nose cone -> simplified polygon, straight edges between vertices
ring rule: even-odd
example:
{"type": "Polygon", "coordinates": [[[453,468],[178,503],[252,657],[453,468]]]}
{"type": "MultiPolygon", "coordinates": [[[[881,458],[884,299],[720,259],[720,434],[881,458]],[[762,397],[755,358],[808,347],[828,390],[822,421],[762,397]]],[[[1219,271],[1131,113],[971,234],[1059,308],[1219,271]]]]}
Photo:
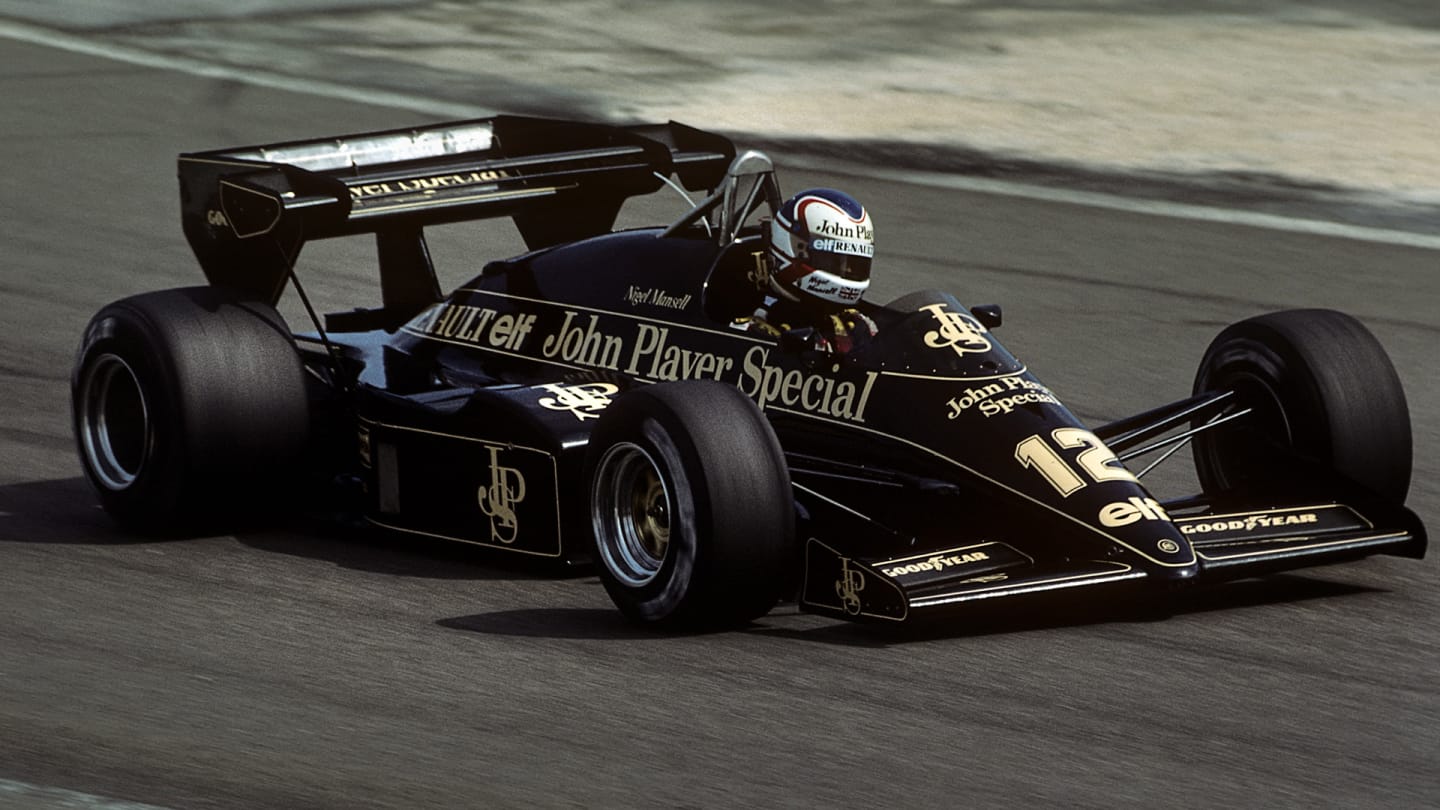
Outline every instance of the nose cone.
{"type": "Polygon", "coordinates": [[[1092,529],[1110,537],[1119,546],[1135,554],[1134,562],[1165,579],[1187,579],[1198,573],[1198,562],[1192,546],[1171,520],[1164,508],[1137,483],[1115,481],[1110,483],[1108,491],[1098,499],[1092,498],[1077,503],[1072,516],[1078,519],[1089,518],[1088,510],[1094,508],[1092,529]],[[1102,503],[1095,508],[1095,501],[1109,498],[1102,503]]]}

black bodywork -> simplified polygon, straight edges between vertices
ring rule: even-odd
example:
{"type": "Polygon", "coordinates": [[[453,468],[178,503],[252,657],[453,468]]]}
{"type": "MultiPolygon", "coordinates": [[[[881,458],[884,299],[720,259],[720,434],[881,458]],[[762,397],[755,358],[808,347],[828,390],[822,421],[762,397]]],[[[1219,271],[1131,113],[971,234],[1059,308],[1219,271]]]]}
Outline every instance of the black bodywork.
{"type": "Polygon", "coordinates": [[[785,451],[797,513],[794,564],[802,608],[847,618],[905,619],[919,611],[986,599],[1085,586],[1173,586],[1387,553],[1421,557],[1425,530],[1410,511],[1296,455],[1291,476],[1273,486],[1158,500],[1119,459],[1181,445],[1199,428],[1217,430],[1246,413],[1229,391],[1208,392],[1092,431],[995,339],[999,308],[968,309],[946,292],[917,292],[887,306],[861,305],[880,327],[875,340],[843,357],[820,354],[798,333],[776,341],[731,327],[757,305],[764,279],[761,215],[779,199],[768,160],[758,153],[737,154],[728,139],[675,124],[625,128],[499,117],[419,129],[183,155],[180,164],[185,231],[211,283],[277,300],[307,239],[376,233],[383,307],[317,317],[314,330],[297,335],[324,431],[337,437],[326,458],[334,475],[361,483],[364,519],[376,526],[542,557],[580,559],[592,553],[583,468],[590,431],[611,401],[633,387],[710,378],[737,387],[768,417],[785,451]],[[512,218],[532,251],[486,265],[476,278],[445,296],[439,291],[423,237],[427,224],[497,216],[512,218]],[[626,198],[658,190],[667,179],[709,196],[667,227],[610,232],[626,198]]]}

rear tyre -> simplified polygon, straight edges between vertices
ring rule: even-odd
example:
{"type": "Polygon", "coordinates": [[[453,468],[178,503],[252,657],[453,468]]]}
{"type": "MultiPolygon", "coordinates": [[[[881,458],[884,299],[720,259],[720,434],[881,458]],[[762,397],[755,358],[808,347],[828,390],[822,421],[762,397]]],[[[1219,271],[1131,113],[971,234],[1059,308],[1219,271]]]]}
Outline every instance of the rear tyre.
{"type": "Polygon", "coordinates": [[[1253,409],[1243,428],[1213,430],[1196,437],[1194,455],[1198,476],[1205,492],[1217,492],[1241,486],[1279,482],[1290,470],[1284,450],[1326,466],[1382,496],[1403,503],[1411,476],[1412,442],[1408,409],[1401,384],[1388,355],[1370,331],[1349,315],[1330,310],[1311,309],[1275,312],[1241,321],[1223,330],[1208,347],[1195,378],[1194,393],[1233,390],[1242,404],[1253,409]]]}
{"type": "Polygon", "coordinates": [[[773,430],[754,403],[732,386],[714,382],[689,381],[645,387],[628,392],[607,408],[590,437],[585,480],[590,481],[589,510],[600,577],[616,606],[634,622],[671,629],[710,629],[744,624],[768,612],[782,596],[793,559],[794,506],[787,466],[773,430]]]}
{"type": "Polygon", "coordinates": [[[220,288],[199,287],[161,291],[125,298],[100,309],[85,330],[72,376],[72,417],[81,463],[105,510],[126,528],[143,531],[175,530],[266,510],[282,492],[308,439],[309,414],[303,370],[289,330],[274,308],[220,288]]]}

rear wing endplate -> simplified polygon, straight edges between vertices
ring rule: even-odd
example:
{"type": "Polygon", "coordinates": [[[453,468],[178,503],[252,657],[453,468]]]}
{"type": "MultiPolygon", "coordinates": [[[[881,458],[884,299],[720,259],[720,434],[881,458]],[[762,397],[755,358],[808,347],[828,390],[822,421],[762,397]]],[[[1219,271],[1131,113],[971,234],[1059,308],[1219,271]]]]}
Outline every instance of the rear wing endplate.
{"type": "Polygon", "coordinates": [[[178,163],[184,232],[210,283],[241,289],[273,302],[278,299],[303,244],[308,240],[375,232],[381,261],[382,292],[387,308],[409,309],[433,302],[439,295],[421,231],[425,225],[507,216],[512,218],[531,250],[610,231],[625,199],[657,190],[672,176],[690,191],[716,189],[735,154],[728,138],[675,123],[632,126],[615,126],[522,117],[502,116],[414,128],[183,154],[178,163]]]}

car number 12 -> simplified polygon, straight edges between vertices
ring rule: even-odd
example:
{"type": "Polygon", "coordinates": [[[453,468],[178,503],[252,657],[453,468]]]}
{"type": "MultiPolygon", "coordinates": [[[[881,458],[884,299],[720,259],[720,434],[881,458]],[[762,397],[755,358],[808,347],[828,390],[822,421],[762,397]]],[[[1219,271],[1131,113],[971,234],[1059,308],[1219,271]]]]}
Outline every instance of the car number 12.
{"type": "Polygon", "coordinates": [[[1054,445],[1062,449],[1084,448],[1075,458],[1073,467],[1039,434],[1028,437],[1016,444],[1015,457],[1023,467],[1035,469],[1065,498],[1088,484],[1081,472],[1095,482],[1118,481],[1138,482],[1136,476],[1124,467],[1117,457],[1092,433],[1081,428],[1063,427],[1050,432],[1054,445]]]}

